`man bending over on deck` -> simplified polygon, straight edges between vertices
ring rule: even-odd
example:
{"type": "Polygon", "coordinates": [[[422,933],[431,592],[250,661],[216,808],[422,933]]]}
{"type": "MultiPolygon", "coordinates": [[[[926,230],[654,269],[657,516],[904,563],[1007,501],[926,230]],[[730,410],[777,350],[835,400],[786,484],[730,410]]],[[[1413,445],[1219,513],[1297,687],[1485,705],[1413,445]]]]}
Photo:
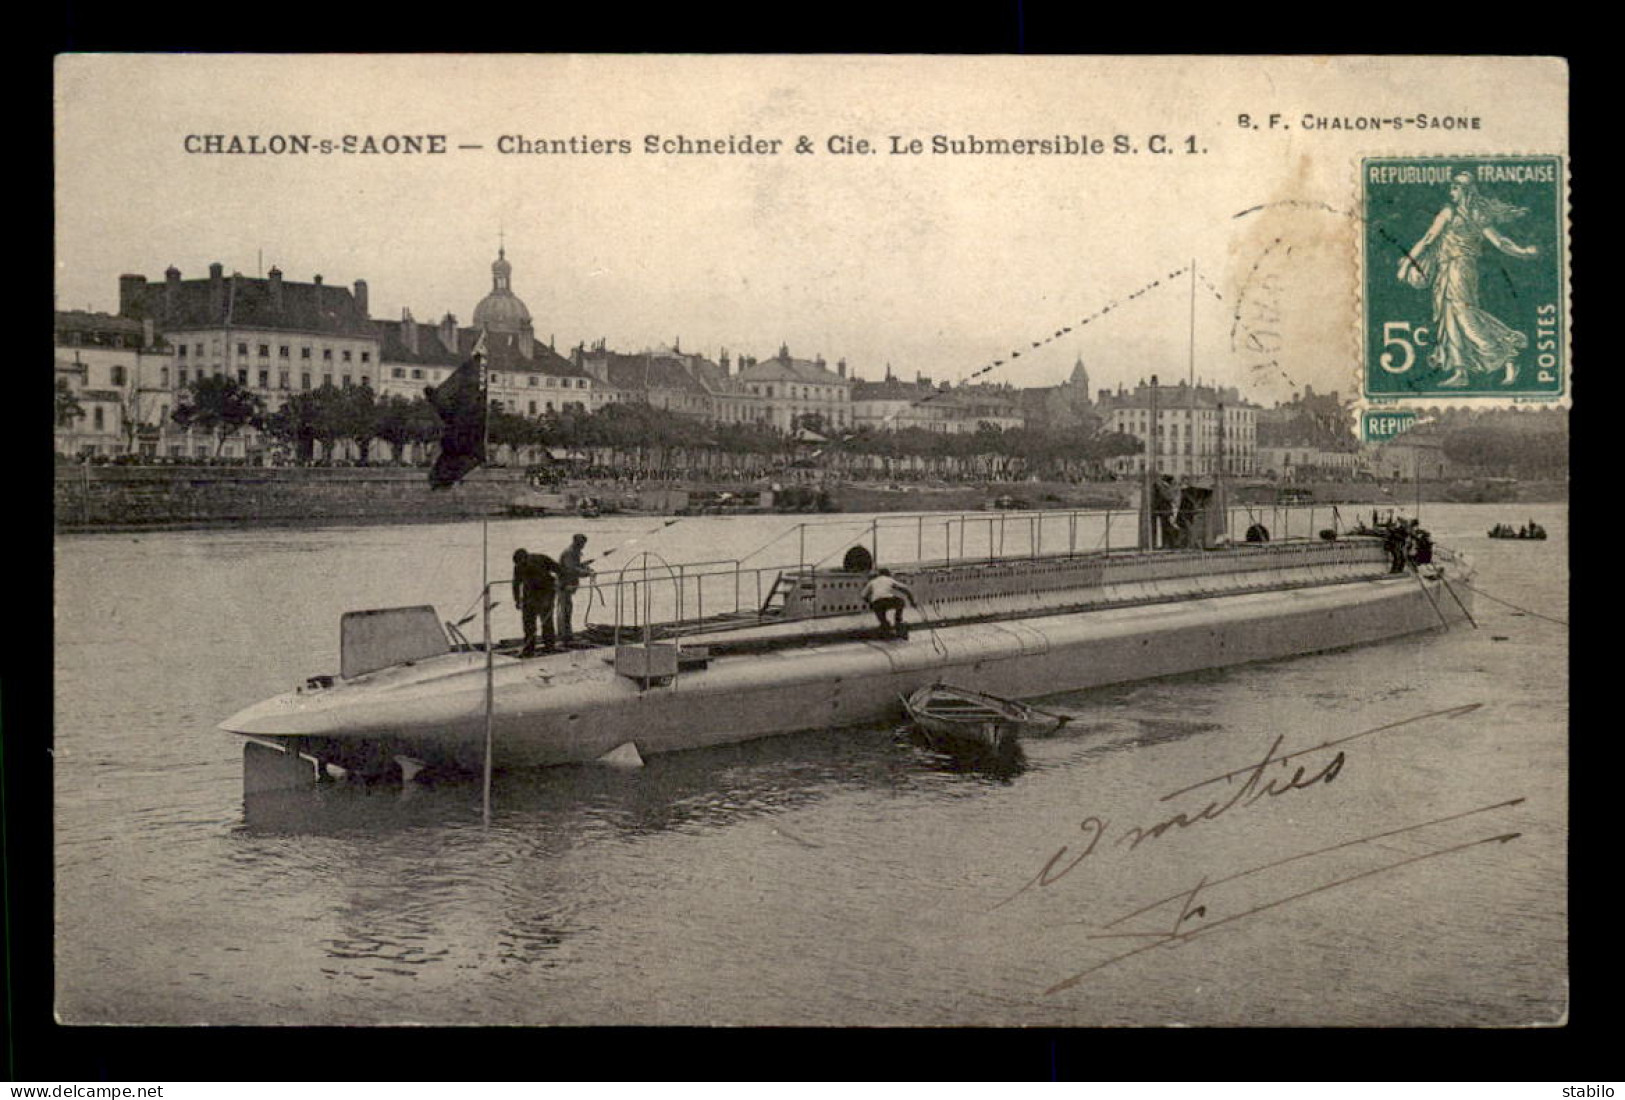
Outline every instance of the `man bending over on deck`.
{"type": "Polygon", "coordinates": [[[553,613],[558,565],[546,554],[529,554],[525,549],[517,549],[513,555],[514,570],[512,585],[515,606],[521,610],[525,644],[520,657],[533,657],[536,652],[536,637],[538,620],[542,628],[544,651],[556,650],[556,642],[553,613]]]}
{"type": "Polygon", "coordinates": [[[902,622],[905,596],[909,603],[917,603],[911,589],[905,584],[892,577],[888,569],[882,568],[873,575],[863,590],[861,596],[878,618],[883,635],[906,637],[906,630],[902,622]],[[889,610],[894,613],[893,623],[888,624],[886,614],[889,610]]]}

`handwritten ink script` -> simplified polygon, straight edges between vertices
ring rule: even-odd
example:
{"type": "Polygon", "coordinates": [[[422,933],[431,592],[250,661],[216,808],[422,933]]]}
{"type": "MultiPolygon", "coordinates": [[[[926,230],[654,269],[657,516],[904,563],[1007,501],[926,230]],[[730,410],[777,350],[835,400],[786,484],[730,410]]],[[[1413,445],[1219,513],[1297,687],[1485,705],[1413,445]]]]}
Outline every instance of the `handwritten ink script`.
{"type": "MultiPolygon", "coordinates": [[[[1110,954],[1048,987],[1046,995],[1068,990],[1095,973],[1153,949],[1182,943],[1246,919],[1330,890],[1487,845],[1509,843],[1522,833],[1503,829],[1462,839],[1453,833],[1432,842],[1427,831],[1520,805],[1525,799],[1516,797],[1462,811],[1395,825],[1219,874],[1202,873],[1184,889],[1149,901],[1096,925],[1089,940],[1134,942],[1132,947],[1110,954]],[[1408,835],[1435,844],[1427,849],[1371,865],[1369,853],[1380,851],[1377,842],[1408,835]]],[[[1007,906],[1034,888],[1051,888],[1098,854],[1114,849],[1134,855],[1155,841],[1191,832],[1223,818],[1289,795],[1299,798],[1335,782],[1350,765],[1350,751],[1359,741],[1433,720],[1454,720],[1477,711],[1484,704],[1474,703],[1413,716],[1291,751],[1283,751],[1285,735],[1278,735],[1254,763],[1187,784],[1157,797],[1162,805],[1223,784],[1232,789],[1222,797],[1212,797],[1199,809],[1186,809],[1124,824],[1094,813],[1080,820],[1081,841],[1055,849],[1031,879],[993,908],[1007,906]]]]}

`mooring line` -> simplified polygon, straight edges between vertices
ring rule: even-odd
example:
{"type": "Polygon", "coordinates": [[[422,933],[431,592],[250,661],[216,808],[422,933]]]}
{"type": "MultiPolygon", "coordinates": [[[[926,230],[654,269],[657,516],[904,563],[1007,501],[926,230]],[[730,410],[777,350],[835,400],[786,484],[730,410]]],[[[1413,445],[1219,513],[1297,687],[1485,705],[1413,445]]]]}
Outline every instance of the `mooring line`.
{"type": "Polygon", "coordinates": [[[1478,587],[1463,581],[1459,581],[1465,588],[1492,601],[1527,615],[1567,627],[1570,625],[1567,621],[1543,614],[1520,606],[1495,596],[1478,587]]]}

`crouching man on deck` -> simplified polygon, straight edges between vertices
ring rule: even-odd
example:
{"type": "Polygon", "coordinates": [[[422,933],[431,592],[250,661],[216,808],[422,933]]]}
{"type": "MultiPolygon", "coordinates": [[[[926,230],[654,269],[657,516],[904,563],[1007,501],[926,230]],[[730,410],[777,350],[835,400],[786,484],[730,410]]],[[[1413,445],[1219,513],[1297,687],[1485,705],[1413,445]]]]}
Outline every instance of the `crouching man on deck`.
{"type": "Polygon", "coordinates": [[[906,637],[907,633],[902,621],[905,596],[910,604],[918,606],[911,589],[905,584],[892,577],[888,569],[881,568],[872,576],[862,591],[861,596],[878,618],[882,633],[889,636],[906,637]],[[888,625],[887,611],[893,612],[893,621],[888,625]]]}
{"type": "Polygon", "coordinates": [[[514,570],[512,584],[515,606],[521,610],[524,635],[523,657],[533,657],[536,652],[536,639],[538,620],[541,624],[544,649],[549,652],[557,648],[553,612],[557,581],[558,565],[546,554],[531,554],[523,549],[516,549],[513,555],[514,570]]]}

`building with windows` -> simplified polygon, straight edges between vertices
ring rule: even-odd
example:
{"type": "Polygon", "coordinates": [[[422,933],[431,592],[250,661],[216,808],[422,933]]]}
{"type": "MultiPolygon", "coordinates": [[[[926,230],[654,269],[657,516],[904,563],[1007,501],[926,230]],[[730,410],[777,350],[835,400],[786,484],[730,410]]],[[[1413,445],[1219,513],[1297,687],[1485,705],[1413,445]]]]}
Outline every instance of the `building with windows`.
{"type": "Polygon", "coordinates": [[[570,359],[576,368],[591,378],[592,409],[613,403],[638,402],[712,423],[718,419],[718,397],[730,389],[724,368],[694,353],[681,352],[679,340],[673,346],[628,353],[609,350],[602,339],[592,347],[577,346],[570,359]]]}
{"type": "Polygon", "coordinates": [[[169,378],[170,350],[162,341],[151,322],[86,311],[56,311],[54,318],[55,375],[59,409],[54,435],[54,450],[61,455],[109,457],[129,454],[155,456],[160,453],[163,425],[168,421],[172,400],[169,378]]]}
{"type": "Polygon", "coordinates": [[[875,382],[854,380],[851,390],[853,426],[881,431],[897,431],[912,428],[944,434],[953,430],[951,420],[958,410],[951,406],[948,392],[940,390],[919,376],[914,382],[906,382],[893,376],[888,363],[884,380],[875,382]]]}
{"type": "Polygon", "coordinates": [[[1351,439],[1348,449],[1335,449],[1310,444],[1264,445],[1257,448],[1257,470],[1264,475],[1291,480],[1319,479],[1344,480],[1353,478],[1364,466],[1364,460],[1351,439]]]}
{"type": "Polygon", "coordinates": [[[750,398],[757,412],[755,419],[786,432],[795,430],[803,416],[816,413],[828,431],[847,430],[855,425],[852,398],[853,380],[847,376],[845,360],[840,360],[835,371],[830,371],[822,355],[810,360],[791,357],[787,345],[781,343],[778,355],[766,360],[744,359],[737,377],[740,392],[750,398]]]}
{"type": "Polygon", "coordinates": [[[572,362],[535,338],[532,313],[512,289],[512,266],[501,247],[492,267],[492,289],[475,307],[472,326],[459,326],[454,315],[447,312],[437,325],[419,324],[407,308],[399,321],[373,321],[380,342],[382,365],[380,392],[411,398],[422,396],[426,388],[438,385],[471,355],[483,331],[486,337],[486,370],[490,398],[510,412],[531,417],[560,412],[571,406],[586,410],[594,405],[593,379],[572,362]]]}
{"type": "MultiPolygon", "coordinates": [[[[1184,382],[1171,386],[1159,386],[1156,393],[1157,472],[1178,477],[1216,474],[1247,475],[1257,473],[1257,407],[1243,399],[1235,387],[1192,386],[1184,382]]],[[[1142,381],[1134,390],[1100,391],[1095,405],[1105,421],[1105,430],[1125,433],[1145,442],[1152,432],[1152,388],[1142,381]]],[[[1121,474],[1144,472],[1147,457],[1143,452],[1110,460],[1114,471],[1121,474]]]]}
{"type": "MultiPolygon", "coordinates": [[[[275,266],[264,279],[224,273],[221,263],[210,264],[208,279],[187,279],[172,265],[160,284],[139,275],[120,276],[120,317],[152,324],[170,350],[170,383],[176,392],[204,376],[229,377],[261,398],[269,412],[278,409],[292,393],[331,386],[374,386],[381,370],[379,335],[368,315],[367,283],[357,279],[351,288],[326,285],[319,274],[309,283],[290,282],[275,266]]],[[[177,457],[202,457],[214,453],[209,440],[179,432],[165,417],[164,453],[177,457]]],[[[253,459],[265,453],[269,444],[260,433],[248,429],[227,441],[219,453],[224,457],[253,459]]]]}

